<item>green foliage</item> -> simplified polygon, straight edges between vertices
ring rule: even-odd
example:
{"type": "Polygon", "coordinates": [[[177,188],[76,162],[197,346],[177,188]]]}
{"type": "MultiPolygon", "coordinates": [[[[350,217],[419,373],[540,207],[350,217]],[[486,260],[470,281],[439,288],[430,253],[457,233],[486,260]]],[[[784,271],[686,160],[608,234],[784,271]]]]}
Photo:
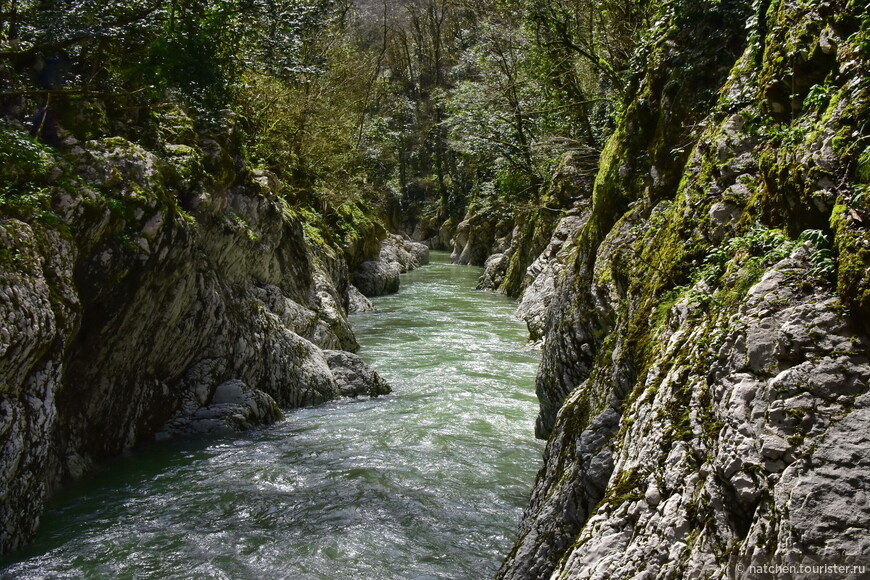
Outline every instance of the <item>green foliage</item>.
{"type": "Polygon", "coordinates": [[[848,6],[848,12],[860,15],[860,29],[849,37],[848,41],[854,45],[865,60],[870,60],[870,13],[868,13],[865,0],[850,0],[848,6]]]}
{"type": "Polygon", "coordinates": [[[716,283],[724,273],[727,263],[737,256],[742,255],[744,259],[758,266],[768,266],[788,256],[795,245],[790,241],[782,230],[766,228],[757,222],[748,232],[741,236],[733,238],[726,244],[711,251],[706,257],[700,268],[696,270],[692,280],[696,282],[701,280],[712,284],[716,283]]]}
{"type": "Polygon", "coordinates": [[[547,66],[547,73],[551,86],[562,91],[568,96],[579,101],[585,101],[587,96],[597,92],[594,86],[596,79],[600,77],[616,87],[623,88],[625,80],[623,76],[638,39],[637,30],[646,23],[650,15],[650,2],[617,2],[606,0],[533,0],[528,3],[528,23],[540,40],[537,45],[547,66]]]}
{"type": "Polygon", "coordinates": [[[0,187],[6,192],[13,193],[35,188],[47,178],[55,164],[51,150],[45,146],[30,139],[19,132],[0,128],[0,187]]]}
{"type": "MultiPolygon", "coordinates": [[[[0,28],[0,67],[28,96],[27,108],[60,113],[58,125],[83,140],[124,131],[124,137],[147,147],[181,144],[196,148],[200,130],[208,126],[233,133],[232,153],[244,155],[254,168],[268,170],[280,180],[287,202],[311,218],[303,220],[312,236],[357,238],[373,227],[372,214],[407,217],[407,222],[389,225],[436,231],[445,218],[461,219],[471,203],[506,218],[541,204],[541,192],[557,161],[568,148],[585,152],[592,173],[597,152],[609,133],[629,56],[651,8],[649,2],[494,0],[476,3],[448,0],[403,0],[388,7],[334,0],[110,0],[22,0],[7,7],[0,28]],[[180,109],[197,123],[178,127],[157,112],[180,109]],[[37,93],[44,89],[53,92],[47,100],[37,93]]],[[[38,132],[55,145],[54,131],[38,132]]]]}
{"type": "Polygon", "coordinates": [[[257,244],[260,240],[260,236],[248,223],[245,219],[233,212],[228,212],[227,217],[230,223],[234,228],[243,233],[246,238],[251,242],[257,244]]]}
{"type": "Polygon", "coordinates": [[[793,147],[802,144],[809,132],[809,128],[807,126],[795,124],[781,124],[771,123],[764,126],[761,132],[762,136],[767,137],[770,141],[776,145],[786,147],[793,147]]]}
{"type": "Polygon", "coordinates": [[[232,95],[243,71],[251,69],[261,70],[280,78],[296,78],[317,69],[318,57],[307,50],[313,45],[308,40],[322,29],[334,13],[334,3],[329,0],[250,0],[246,1],[166,0],[114,0],[106,3],[93,0],[30,1],[14,3],[15,20],[22,25],[2,29],[18,49],[4,53],[7,58],[22,58],[26,55],[39,55],[45,59],[40,81],[44,87],[52,89],[69,88],[118,92],[134,92],[151,99],[159,99],[168,92],[182,95],[192,103],[203,106],[203,110],[230,104],[232,95]]]}
{"type": "Polygon", "coordinates": [[[835,89],[833,86],[825,84],[816,84],[811,87],[803,101],[803,105],[805,109],[822,110],[826,107],[835,89]]]}
{"type": "Polygon", "coordinates": [[[219,106],[227,101],[228,78],[224,69],[228,65],[215,56],[211,35],[205,27],[187,34],[172,34],[158,37],[148,46],[143,60],[121,71],[125,80],[143,79],[155,97],[175,89],[193,101],[208,106],[219,106]]]}
{"type": "Polygon", "coordinates": [[[814,246],[814,250],[810,257],[810,261],[811,267],[808,273],[811,276],[827,280],[832,280],[836,273],[836,265],[834,259],[830,242],[826,233],[821,230],[805,230],[799,237],[797,241],[799,243],[809,242],[814,246]]]}
{"type": "Polygon", "coordinates": [[[52,153],[47,147],[33,141],[20,133],[0,128],[0,211],[21,217],[33,216],[43,220],[53,221],[55,217],[51,213],[51,192],[49,182],[51,173],[56,167],[52,153]]]}

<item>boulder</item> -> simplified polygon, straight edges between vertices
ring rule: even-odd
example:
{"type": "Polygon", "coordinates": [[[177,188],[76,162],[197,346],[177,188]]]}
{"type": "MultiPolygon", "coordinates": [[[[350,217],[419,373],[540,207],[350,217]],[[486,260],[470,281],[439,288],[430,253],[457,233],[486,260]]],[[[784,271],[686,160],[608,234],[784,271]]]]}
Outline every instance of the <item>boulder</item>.
{"type": "Polygon", "coordinates": [[[350,397],[367,396],[375,397],[391,393],[391,388],[383,378],[366,364],[359,356],[345,351],[323,351],[327,362],[342,395],[350,397]]]}

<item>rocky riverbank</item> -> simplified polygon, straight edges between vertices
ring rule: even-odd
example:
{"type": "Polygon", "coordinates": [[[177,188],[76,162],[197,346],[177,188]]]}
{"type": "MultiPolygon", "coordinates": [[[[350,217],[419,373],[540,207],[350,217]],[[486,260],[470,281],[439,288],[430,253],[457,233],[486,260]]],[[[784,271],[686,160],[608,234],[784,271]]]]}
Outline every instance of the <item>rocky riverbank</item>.
{"type": "Polygon", "coordinates": [[[870,510],[864,500],[863,475],[870,464],[870,442],[867,437],[870,341],[867,336],[870,255],[867,250],[868,84],[867,33],[857,3],[833,3],[675,3],[640,52],[638,75],[619,125],[605,148],[588,207],[577,207],[562,219],[546,251],[529,267],[522,309],[534,337],[546,337],[537,390],[541,405],[537,434],[548,439],[544,461],[515,546],[498,578],[759,578],[752,565],[867,564],[870,553],[870,510]]]}
{"type": "MultiPolygon", "coordinates": [[[[354,286],[365,298],[398,292],[399,287],[399,275],[429,262],[429,247],[422,243],[412,241],[396,234],[389,234],[381,243],[380,252],[375,259],[363,261],[354,272],[352,277],[354,286]]],[[[370,304],[355,298],[351,304],[351,312],[361,312],[370,309],[370,304]]]]}
{"type": "MultiPolygon", "coordinates": [[[[57,149],[36,145],[14,126],[2,130],[2,155],[17,162],[4,168],[4,178],[33,194],[19,197],[0,222],[0,369],[3,377],[0,419],[0,523],[0,550],[13,550],[33,535],[46,496],[65,481],[83,475],[93,463],[122,452],[148,439],[244,429],[281,418],[283,408],[314,404],[343,396],[375,396],[391,391],[388,385],[356,356],[357,343],[347,319],[348,310],[365,308],[365,300],[355,288],[342,251],[304,235],[301,223],[279,193],[274,175],[250,171],[240,153],[232,120],[223,132],[199,133],[180,110],[163,118],[164,140],[154,151],[120,137],[88,139],[60,131],[65,140],[57,149]]],[[[426,251],[390,236],[381,248],[381,263],[396,283],[399,271],[425,262],[426,251]]]]}

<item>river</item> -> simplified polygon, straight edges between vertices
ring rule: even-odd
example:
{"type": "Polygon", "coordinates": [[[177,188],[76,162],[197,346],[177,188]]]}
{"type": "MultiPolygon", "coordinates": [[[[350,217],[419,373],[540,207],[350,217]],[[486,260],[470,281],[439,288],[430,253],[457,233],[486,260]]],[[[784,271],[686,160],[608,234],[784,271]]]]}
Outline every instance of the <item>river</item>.
{"type": "Polygon", "coordinates": [[[512,316],[516,304],[501,296],[473,290],[481,269],[449,265],[446,254],[433,253],[433,263],[402,276],[400,293],[374,299],[378,312],[353,316],[362,356],[392,384],[393,394],[375,399],[346,400],[288,412],[286,421],[231,437],[155,445],[100,467],[84,481],[71,485],[48,506],[36,541],[1,566],[3,578],[269,578],[349,580],[445,579],[468,580],[491,578],[511,545],[539,463],[542,444],[532,436],[537,405],[533,386],[539,356],[525,348],[525,326],[512,316]]]}

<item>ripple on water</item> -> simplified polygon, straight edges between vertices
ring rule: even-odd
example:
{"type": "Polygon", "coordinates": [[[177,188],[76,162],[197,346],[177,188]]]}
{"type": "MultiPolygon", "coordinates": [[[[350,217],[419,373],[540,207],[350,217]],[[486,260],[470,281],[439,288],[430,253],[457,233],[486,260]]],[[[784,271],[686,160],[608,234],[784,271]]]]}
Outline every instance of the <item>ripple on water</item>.
{"type": "Polygon", "coordinates": [[[379,313],[354,316],[362,356],[390,381],[395,393],[381,398],[340,401],[290,413],[284,422],[231,439],[185,442],[150,449],[114,463],[57,498],[47,512],[37,541],[2,570],[3,577],[51,578],[114,577],[168,578],[429,579],[470,579],[491,577],[510,545],[537,468],[542,445],[532,437],[537,405],[533,388],[538,356],[524,349],[525,326],[513,317],[514,304],[501,296],[472,291],[481,270],[436,263],[403,276],[401,293],[375,300],[379,313]]]}

